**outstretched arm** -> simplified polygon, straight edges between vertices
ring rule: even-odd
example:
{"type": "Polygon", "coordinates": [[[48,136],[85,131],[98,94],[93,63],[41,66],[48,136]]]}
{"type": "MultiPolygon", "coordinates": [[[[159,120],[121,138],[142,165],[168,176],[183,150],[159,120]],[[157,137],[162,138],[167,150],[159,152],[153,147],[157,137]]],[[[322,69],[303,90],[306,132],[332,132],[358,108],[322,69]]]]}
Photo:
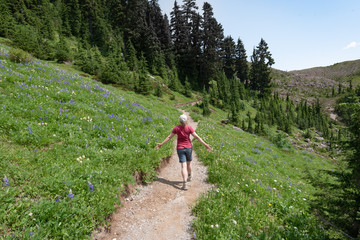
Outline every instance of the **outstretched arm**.
{"type": "Polygon", "coordinates": [[[202,144],[206,147],[208,151],[212,151],[212,149],[210,145],[205,143],[194,131],[192,134],[192,136],[195,138],[202,144]]]}
{"type": "Polygon", "coordinates": [[[172,133],[161,143],[158,143],[156,147],[156,149],[158,149],[172,138],[172,137],[176,134],[172,133]]]}

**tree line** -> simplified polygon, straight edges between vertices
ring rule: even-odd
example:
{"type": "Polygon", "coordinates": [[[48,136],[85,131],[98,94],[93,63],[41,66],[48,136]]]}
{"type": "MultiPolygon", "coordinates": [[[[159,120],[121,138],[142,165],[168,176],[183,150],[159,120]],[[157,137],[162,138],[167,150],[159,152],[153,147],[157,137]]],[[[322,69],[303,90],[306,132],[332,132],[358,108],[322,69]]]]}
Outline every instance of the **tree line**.
{"type": "Polygon", "coordinates": [[[0,36],[10,38],[15,46],[30,52],[36,57],[47,60],[72,61],[82,70],[97,77],[101,82],[119,84],[147,95],[151,89],[151,83],[148,74],[160,76],[165,84],[173,90],[185,92],[185,86],[193,90],[209,90],[211,81],[219,81],[219,77],[223,72],[229,85],[234,77],[248,87],[264,94],[270,91],[270,67],[274,62],[268,49],[267,43],[262,39],[251,57],[251,68],[248,62],[243,42],[238,38],[236,43],[231,36],[224,37],[224,31],[222,25],[216,20],[212,6],[208,2],[203,3],[201,15],[195,0],[174,1],[174,5],[169,17],[161,11],[157,0],[100,0],[0,0],[0,36]]]}

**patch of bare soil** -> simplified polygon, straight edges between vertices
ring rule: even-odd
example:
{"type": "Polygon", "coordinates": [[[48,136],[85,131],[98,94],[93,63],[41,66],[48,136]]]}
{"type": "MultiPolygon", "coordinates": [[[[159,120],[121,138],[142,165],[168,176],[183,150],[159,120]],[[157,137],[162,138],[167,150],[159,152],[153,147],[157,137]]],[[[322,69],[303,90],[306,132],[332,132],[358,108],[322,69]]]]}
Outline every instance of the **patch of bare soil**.
{"type": "MultiPolygon", "coordinates": [[[[207,169],[198,160],[195,151],[193,151],[192,172],[192,181],[187,183],[188,190],[181,190],[182,183],[181,170],[175,148],[167,166],[161,170],[156,181],[146,186],[137,185],[135,193],[126,198],[123,204],[125,206],[117,208],[117,213],[112,216],[112,223],[109,231],[97,232],[93,234],[93,240],[107,239],[114,240],[148,240],[191,239],[193,234],[191,224],[194,217],[191,214],[191,210],[199,196],[209,190],[211,186],[206,182],[207,176],[207,169]]],[[[188,124],[196,130],[197,124],[188,115],[188,124]]]]}

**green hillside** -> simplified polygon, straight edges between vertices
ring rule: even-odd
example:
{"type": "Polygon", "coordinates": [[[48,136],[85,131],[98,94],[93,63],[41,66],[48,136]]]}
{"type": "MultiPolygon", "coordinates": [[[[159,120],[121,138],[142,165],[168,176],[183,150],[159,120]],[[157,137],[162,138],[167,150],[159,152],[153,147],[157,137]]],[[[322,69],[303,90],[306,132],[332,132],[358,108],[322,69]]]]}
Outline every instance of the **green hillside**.
{"type": "Polygon", "coordinates": [[[320,67],[286,72],[274,69],[273,74],[274,79],[273,82],[277,92],[279,92],[282,96],[286,96],[289,93],[292,98],[298,102],[302,99],[308,99],[311,103],[316,98],[321,98],[328,99],[323,101],[325,106],[329,106],[332,104],[326,104],[327,100],[331,102],[331,98],[336,98],[339,94],[339,90],[345,92],[349,85],[350,81],[351,81],[353,89],[360,84],[360,60],[355,60],[353,61],[349,61],[338,63],[325,67],[320,67]]]}
{"type": "MultiPolygon", "coordinates": [[[[27,63],[15,63],[9,60],[9,47],[0,45],[0,92],[1,96],[0,121],[0,172],[3,184],[0,193],[0,235],[6,238],[42,238],[59,239],[64,238],[79,239],[88,238],[95,228],[106,223],[107,217],[113,212],[126,185],[135,182],[134,175],[141,175],[139,180],[144,183],[152,181],[162,160],[172,153],[171,144],[159,151],[154,150],[157,141],[166,137],[169,131],[177,122],[178,110],[170,106],[191,100],[176,94],[175,98],[165,94],[162,98],[139,95],[103,84],[73,72],[70,68],[66,71],[50,63],[34,59],[27,63]]],[[[268,140],[221,123],[228,113],[214,107],[210,118],[202,117],[198,106],[186,108],[196,120],[200,120],[198,133],[215,148],[213,152],[207,152],[198,146],[197,156],[209,167],[209,181],[216,185],[215,189],[202,198],[194,209],[195,218],[194,227],[197,239],[241,239],[254,237],[261,239],[325,239],[327,234],[311,210],[311,201],[316,199],[314,194],[318,191],[309,180],[313,175],[320,176],[320,171],[336,169],[332,161],[311,151],[300,150],[290,147],[279,148],[268,140]]],[[[280,147],[289,141],[285,135],[279,135],[280,147]]],[[[254,113],[255,109],[246,103],[245,108],[254,113]]]]}
{"type": "Polygon", "coordinates": [[[156,140],[163,139],[177,120],[178,111],[154,97],[145,97],[121,90],[55,67],[49,63],[35,59],[28,63],[14,63],[9,60],[8,47],[0,45],[0,94],[1,98],[0,119],[0,172],[3,184],[0,193],[0,236],[14,236],[21,239],[33,234],[40,238],[67,238],[80,239],[85,238],[114,211],[126,184],[134,183],[134,173],[138,173],[142,182],[150,182],[156,175],[156,169],[162,160],[173,152],[170,145],[161,151],[155,151],[156,140]]]}

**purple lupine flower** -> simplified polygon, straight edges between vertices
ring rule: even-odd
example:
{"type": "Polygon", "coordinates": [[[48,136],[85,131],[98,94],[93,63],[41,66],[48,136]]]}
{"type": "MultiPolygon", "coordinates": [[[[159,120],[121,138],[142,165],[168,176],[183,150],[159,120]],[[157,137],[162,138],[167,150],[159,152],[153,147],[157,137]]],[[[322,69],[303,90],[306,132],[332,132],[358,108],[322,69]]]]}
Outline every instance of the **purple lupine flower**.
{"type": "Polygon", "coordinates": [[[255,148],[253,150],[258,153],[261,154],[261,151],[259,149],[255,148]]]}
{"type": "Polygon", "coordinates": [[[194,231],[193,236],[193,238],[196,239],[196,233],[194,231]]]}
{"type": "Polygon", "coordinates": [[[70,188],[69,192],[68,196],[70,197],[68,198],[74,198],[74,196],[72,190],[70,188]]]}
{"type": "Polygon", "coordinates": [[[135,106],[140,107],[140,104],[134,102],[132,105],[135,106]]]}
{"type": "Polygon", "coordinates": [[[90,182],[88,182],[88,186],[91,192],[92,190],[93,192],[93,184],[90,182]]]}
{"type": "Polygon", "coordinates": [[[60,196],[59,196],[56,198],[56,202],[59,203],[61,202],[60,196]]]}
{"type": "Polygon", "coordinates": [[[150,136],[149,136],[146,142],[146,144],[149,144],[150,138],[150,136]]]}
{"type": "Polygon", "coordinates": [[[32,127],[30,126],[28,127],[29,133],[30,134],[32,134],[32,127]]]}
{"type": "Polygon", "coordinates": [[[239,210],[237,209],[235,209],[236,215],[239,215],[239,210]]]}
{"type": "Polygon", "coordinates": [[[6,176],[4,176],[4,178],[2,180],[2,185],[5,186],[9,186],[9,182],[6,176]]]}

